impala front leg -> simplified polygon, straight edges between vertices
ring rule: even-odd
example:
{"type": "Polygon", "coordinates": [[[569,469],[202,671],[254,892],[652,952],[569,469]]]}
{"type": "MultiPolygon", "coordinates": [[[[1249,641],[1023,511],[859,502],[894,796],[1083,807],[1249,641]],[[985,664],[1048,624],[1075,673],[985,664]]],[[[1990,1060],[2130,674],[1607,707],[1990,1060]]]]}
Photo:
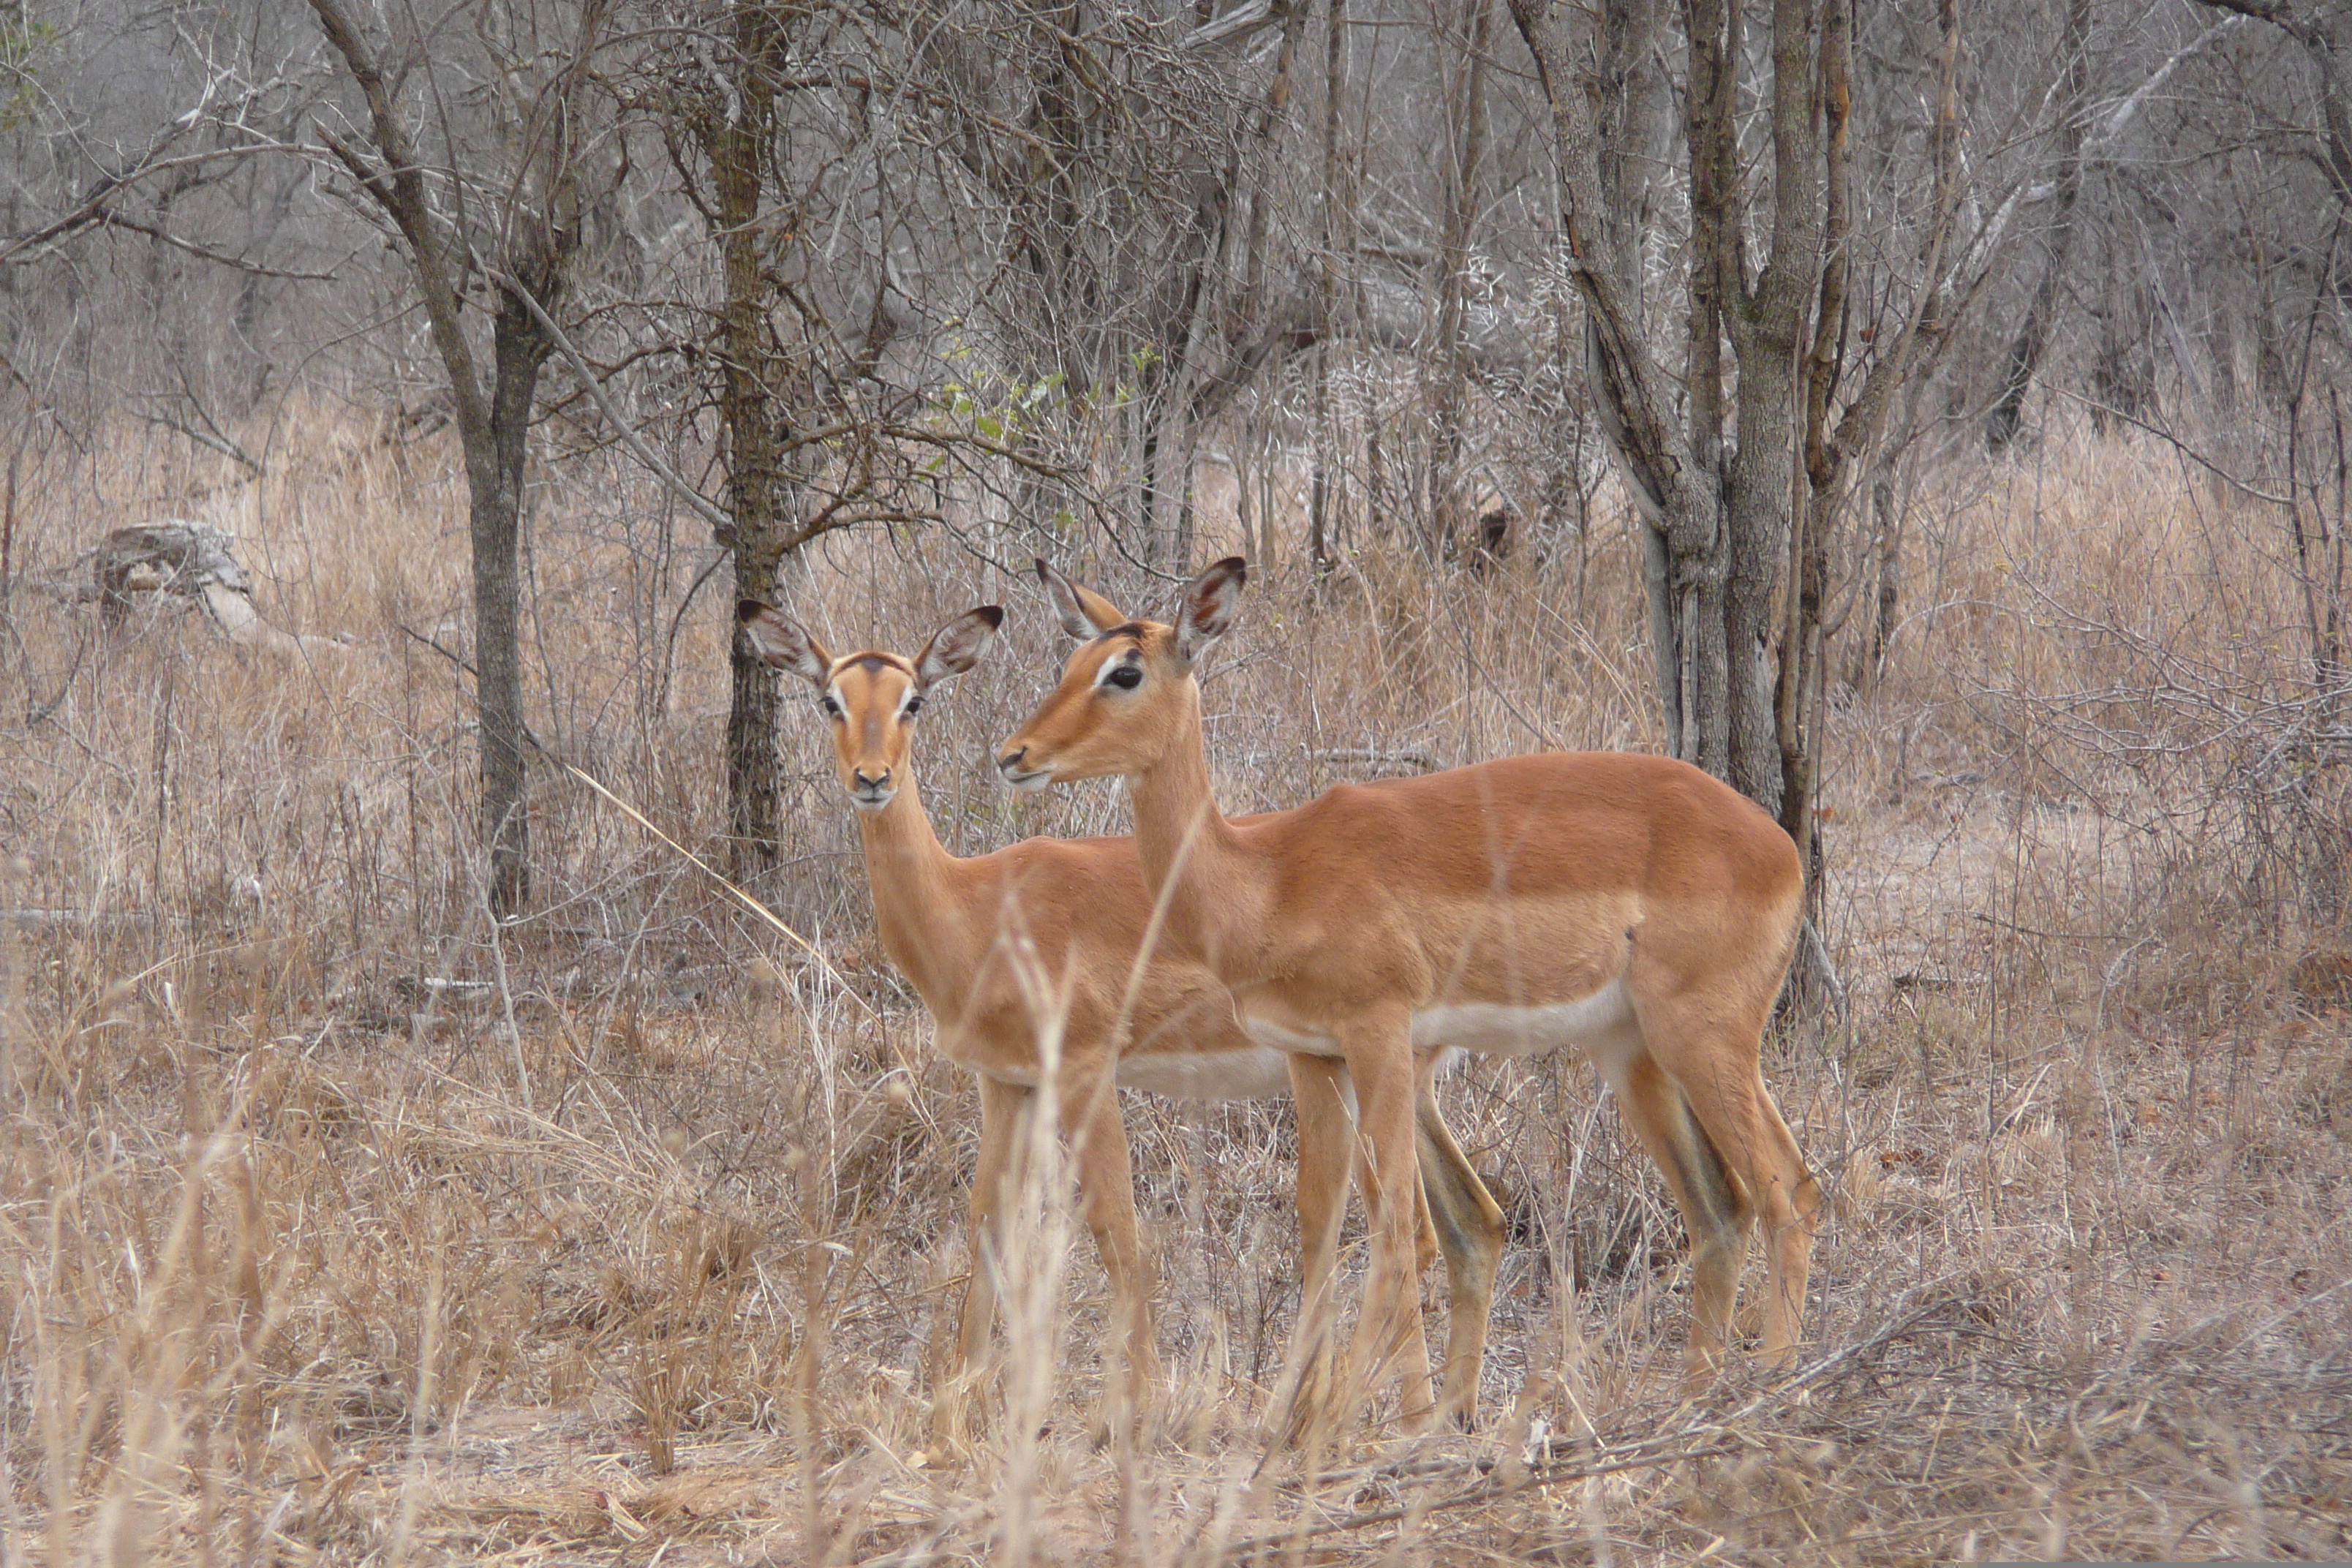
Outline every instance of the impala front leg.
{"type": "Polygon", "coordinates": [[[1085,1219],[1111,1283],[1120,1341],[1121,1373],[1116,1380],[1106,1374],[1107,1417],[1113,1427],[1125,1423],[1150,1400],[1159,1367],[1150,1305],[1156,1274],[1141,1246],[1133,1194],[1129,1144],[1109,1074],[1068,1075],[1068,1096],[1059,1107],[1065,1131],[1073,1147],[1085,1219]]]}
{"type": "Polygon", "coordinates": [[[994,1322],[1003,1241],[1002,1219],[1007,1197],[1005,1184],[1032,1090],[982,1077],[981,1080],[982,1135],[970,1198],[970,1270],[959,1333],[956,1363],[935,1401],[933,1420],[934,1440],[948,1452],[960,1452],[969,1446],[968,1405],[985,1359],[994,1322]]]}
{"type": "Polygon", "coordinates": [[[1345,1067],[1339,1060],[1299,1054],[1287,1058],[1299,1142],[1295,1200],[1299,1226],[1301,1294],[1297,1321],[1269,1425],[1286,1440],[1295,1441],[1330,1406],[1337,1242],[1345,1213],[1355,1141],[1355,1122],[1345,1067]]]}
{"type": "Polygon", "coordinates": [[[1336,1031],[1358,1100],[1358,1152],[1368,1178],[1363,1184],[1372,1247],[1365,1302],[1350,1352],[1348,1384],[1349,1404],[1355,1405],[1377,1388],[1393,1360],[1400,1377],[1400,1423],[1408,1433],[1425,1429],[1434,1415],[1430,1363],[1421,1318],[1417,1268],[1422,1212],[1416,1140],[1417,1071],[1410,1041],[1410,1014],[1400,1005],[1364,1015],[1336,1031]]]}

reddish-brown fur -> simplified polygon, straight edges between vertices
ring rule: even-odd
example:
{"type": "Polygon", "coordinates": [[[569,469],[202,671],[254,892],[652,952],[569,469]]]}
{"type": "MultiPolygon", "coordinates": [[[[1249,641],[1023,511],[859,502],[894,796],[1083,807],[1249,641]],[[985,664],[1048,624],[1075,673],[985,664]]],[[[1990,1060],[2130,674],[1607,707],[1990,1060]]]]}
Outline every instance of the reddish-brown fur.
{"type": "Polygon", "coordinates": [[[1378,1246],[1357,1348],[1359,1374],[1401,1347],[1409,1417],[1427,1397],[1412,1381],[1419,1314],[1409,1275],[1412,1105],[1432,1051],[1453,1046],[1517,1054],[1573,1040],[1593,1053],[1681,1206],[1693,1243],[1693,1315],[1686,1361],[1695,1381],[1719,1365],[1749,1226],[1765,1221],[1769,1265],[1763,1348],[1781,1357],[1795,1344],[1819,1192],[1759,1076],[1759,1040],[1788,963],[1801,912],[1803,879],[1792,843],[1761,810],[1719,781],[1673,759],[1605,753],[1528,755],[1369,786],[1342,785],[1298,809],[1232,823],[1217,813],[1208,778],[1192,661],[1231,622],[1244,568],[1237,560],[1214,566],[1188,588],[1176,627],[1139,623],[1039,563],[1068,621],[1103,628],[1071,658],[1058,688],[1000,752],[999,768],[1024,787],[1114,773],[1129,778],[1146,879],[1169,890],[1169,935],[1227,984],[1254,1037],[1347,1068],[1357,1087],[1378,1246]],[[1124,665],[1139,672],[1132,688],[1097,683],[1124,665]]]}

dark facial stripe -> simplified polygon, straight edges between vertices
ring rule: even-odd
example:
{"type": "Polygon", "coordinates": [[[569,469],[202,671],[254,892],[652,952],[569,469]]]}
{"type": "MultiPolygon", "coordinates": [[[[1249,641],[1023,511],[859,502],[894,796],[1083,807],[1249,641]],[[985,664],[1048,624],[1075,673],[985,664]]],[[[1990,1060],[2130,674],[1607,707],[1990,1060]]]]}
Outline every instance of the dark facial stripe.
{"type": "Polygon", "coordinates": [[[893,669],[910,676],[914,674],[913,666],[908,661],[895,655],[875,652],[865,652],[845,658],[837,662],[832,674],[836,677],[849,668],[861,668],[876,673],[887,669],[893,669]]]}

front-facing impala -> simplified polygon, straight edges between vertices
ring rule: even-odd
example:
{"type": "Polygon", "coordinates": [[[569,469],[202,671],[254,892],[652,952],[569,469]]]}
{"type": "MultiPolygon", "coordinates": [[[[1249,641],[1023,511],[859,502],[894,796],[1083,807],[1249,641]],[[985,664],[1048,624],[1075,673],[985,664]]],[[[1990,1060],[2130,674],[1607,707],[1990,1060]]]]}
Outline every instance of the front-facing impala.
{"type": "Polygon", "coordinates": [[[1000,773],[1018,788],[1115,774],[1129,778],[1145,879],[1168,900],[1170,937],[1226,983],[1250,1037],[1284,1052],[1346,1065],[1358,1094],[1376,1248],[1353,1358],[1360,1379],[1401,1347],[1409,1362],[1421,1330],[1411,1270],[1413,1103],[1433,1054],[1450,1047],[1522,1056],[1575,1044],[1592,1056],[1679,1204],[1692,1243],[1692,1318],[1685,1363],[1693,1383],[1719,1366],[1749,1230],[1761,1218],[1769,1257],[1762,1350],[1783,1359],[1795,1345],[1820,1192],[1759,1075],[1760,1036],[1787,967],[1801,911],[1803,879],[1793,844],[1761,809],[1704,772],[1669,758],[1611,753],[1535,754],[1330,792],[1300,808],[1234,823],[1220,815],[1208,781],[1195,663],[1234,618],[1245,566],[1229,558],[1187,585],[1172,626],[1136,620],[1038,562],[1066,631],[1085,639],[1053,693],[997,755],[1000,773]]]}

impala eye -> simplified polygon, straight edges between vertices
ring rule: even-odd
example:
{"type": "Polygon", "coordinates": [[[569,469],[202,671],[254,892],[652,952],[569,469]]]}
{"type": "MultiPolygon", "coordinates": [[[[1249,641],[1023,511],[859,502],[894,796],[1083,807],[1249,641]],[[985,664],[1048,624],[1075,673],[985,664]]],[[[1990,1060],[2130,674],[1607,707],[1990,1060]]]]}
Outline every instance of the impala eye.
{"type": "Polygon", "coordinates": [[[1141,684],[1142,673],[1139,667],[1128,664],[1114,670],[1106,678],[1107,684],[1127,690],[1132,690],[1141,684]]]}
{"type": "Polygon", "coordinates": [[[923,699],[919,695],[908,698],[901,710],[903,717],[911,718],[922,706],[923,699]]]}
{"type": "Polygon", "coordinates": [[[821,699],[822,707],[829,716],[838,718],[842,716],[842,710],[835,699],[830,692],[825,692],[821,699]]]}

